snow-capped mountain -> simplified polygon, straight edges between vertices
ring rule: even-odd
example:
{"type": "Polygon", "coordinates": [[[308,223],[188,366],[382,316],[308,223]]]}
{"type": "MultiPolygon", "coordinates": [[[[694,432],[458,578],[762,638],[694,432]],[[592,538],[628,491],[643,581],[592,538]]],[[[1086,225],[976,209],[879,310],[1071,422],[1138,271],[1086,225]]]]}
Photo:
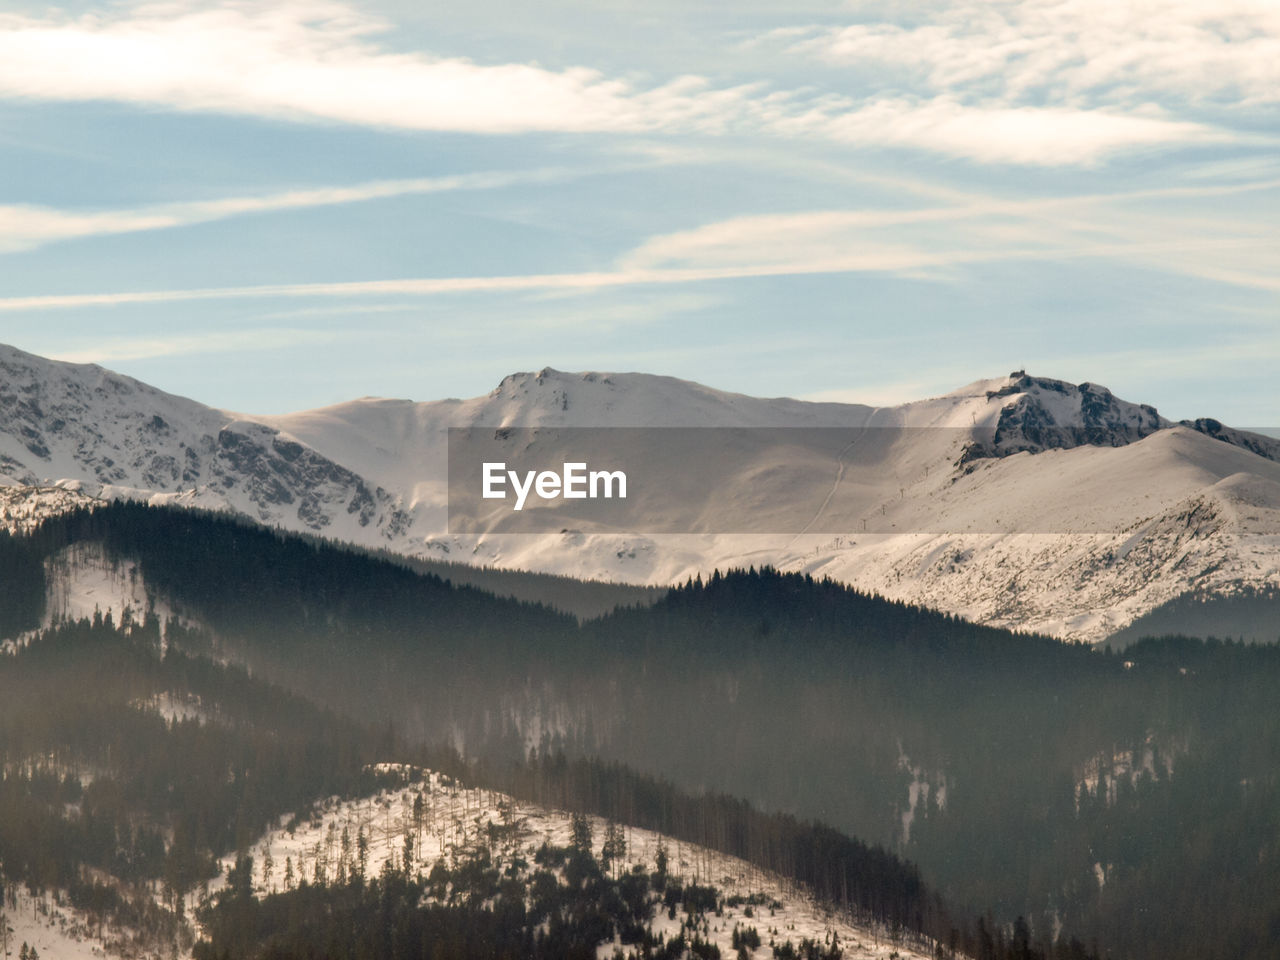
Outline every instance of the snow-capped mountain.
{"type": "MultiPolygon", "coordinates": [[[[562,373],[551,369],[508,376],[486,397],[428,402],[369,398],[289,415],[256,417],[216,410],[93,366],[51,361],[0,347],[0,483],[7,483],[2,513],[12,527],[82,498],[125,496],[236,512],[268,524],[417,556],[645,583],[671,582],[715,567],[754,564],[809,571],[995,624],[1043,630],[1078,639],[1099,640],[1153,607],[1191,589],[1217,593],[1280,580],[1280,442],[1206,420],[1170,423],[1151,407],[1119,400],[1103,387],[1013,374],[972,384],[943,396],[890,407],[755,398],[648,374],[562,373]],[[508,533],[501,513],[460,533],[448,533],[447,431],[449,427],[538,428],[544,456],[577,459],[568,427],[707,427],[832,428],[894,439],[868,461],[838,449],[782,443],[756,450],[748,464],[732,461],[713,443],[698,451],[698,461],[718,482],[674,505],[638,491],[601,523],[569,525],[541,535],[508,533]]],[[[645,431],[650,447],[638,452],[661,468],[667,452],[645,431]]]]}

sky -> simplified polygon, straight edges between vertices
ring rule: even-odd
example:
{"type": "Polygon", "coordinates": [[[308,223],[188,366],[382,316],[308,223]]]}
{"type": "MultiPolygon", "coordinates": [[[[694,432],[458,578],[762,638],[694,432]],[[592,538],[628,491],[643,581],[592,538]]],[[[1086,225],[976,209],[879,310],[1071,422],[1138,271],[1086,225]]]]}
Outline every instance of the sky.
{"type": "Polygon", "coordinates": [[[7,3],[0,15],[0,341],[49,357],[100,364],[211,405],[270,414],[374,395],[428,400],[487,393],[508,373],[542,368],[659,372],[749,394],[891,405],[1018,369],[1071,382],[1092,381],[1174,418],[1213,416],[1239,426],[1280,426],[1280,5],[1270,0],[1074,0],[705,3],[701,0],[258,2],[7,3]]]}

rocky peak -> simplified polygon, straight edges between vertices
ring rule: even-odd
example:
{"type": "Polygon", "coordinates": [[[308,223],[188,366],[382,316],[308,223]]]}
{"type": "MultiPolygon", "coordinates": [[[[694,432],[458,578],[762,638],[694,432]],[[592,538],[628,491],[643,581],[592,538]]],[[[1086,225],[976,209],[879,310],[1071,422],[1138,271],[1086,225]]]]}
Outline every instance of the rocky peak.
{"type": "Polygon", "coordinates": [[[976,440],[966,458],[1001,457],[1023,452],[1037,453],[1049,449],[1067,449],[1085,445],[1114,447],[1129,444],[1171,425],[1152,405],[1133,403],[1119,399],[1105,386],[1088,382],[1078,384],[1027,375],[1024,371],[1015,371],[1004,386],[986,392],[987,401],[1004,399],[994,430],[976,440]]]}

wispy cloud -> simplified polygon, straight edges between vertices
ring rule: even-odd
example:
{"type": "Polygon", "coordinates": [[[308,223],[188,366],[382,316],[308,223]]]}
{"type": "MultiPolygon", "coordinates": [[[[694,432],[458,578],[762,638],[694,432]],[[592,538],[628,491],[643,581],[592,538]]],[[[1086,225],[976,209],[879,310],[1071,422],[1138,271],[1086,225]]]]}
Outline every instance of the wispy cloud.
{"type": "Polygon", "coordinates": [[[0,298],[0,312],[9,312],[120,306],[125,305],[226,300],[314,298],[372,296],[423,296],[472,293],[586,290],[635,285],[686,283],[714,279],[725,279],[761,273],[756,267],[745,272],[739,269],[637,270],[549,274],[416,278],[364,281],[307,283],[224,287],[23,296],[0,298]]]}
{"type": "Polygon", "coordinates": [[[374,181],[355,185],[300,189],[253,196],[230,197],[204,201],[162,204],[130,209],[75,211],[32,205],[0,205],[0,253],[22,251],[69,239],[182,227],[245,215],[345,204],[410,195],[462,190],[481,190],[566,179],[576,172],[556,167],[536,170],[479,172],[441,177],[374,181]]]}
{"type": "Polygon", "coordinates": [[[757,277],[867,272],[914,277],[946,278],[951,270],[972,264],[1100,258],[1267,292],[1280,291],[1280,248],[1274,243],[1274,225],[1265,217],[1218,216],[1158,205],[1171,199],[1211,200],[1237,194],[1276,194],[1280,180],[1220,185],[1180,186],[1115,194],[1095,194],[1026,200],[957,193],[955,202],[910,209],[819,210],[732,218],[647,239],[606,270],[570,273],[438,277],[0,297],[0,313],[193,301],[404,296],[415,297],[475,293],[564,293],[634,286],[671,285],[757,277]]]}
{"type": "Polygon", "coordinates": [[[989,163],[1009,163],[1040,166],[1091,165],[1120,151],[1185,143],[1205,144],[1235,140],[1235,136],[1195,122],[1109,109],[1087,109],[1072,105],[1007,105],[966,103],[947,94],[931,98],[899,97],[872,100],[849,112],[812,124],[796,121],[797,130],[821,125],[830,138],[852,144],[872,143],[934,151],[989,163]]]}
{"type": "MultiPolygon", "coordinates": [[[[924,269],[991,260],[1040,258],[1045,254],[1012,246],[996,250],[929,250],[905,245],[831,254],[815,260],[782,258],[772,262],[768,257],[725,265],[651,268],[628,267],[594,272],[416,278],[220,287],[0,297],[0,313],[199,301],[374,296],[427,296],[476,293],[565,292],[634,286],[669,285],[759,277],[860,272],[918,275],[924,269]]],[[[1117,252],[1114,246],[1098,245],[1091,255],[1103,256],[1117,252]]]]}
{"type": "Polygon", "coordinates": [[[1102,257],[1263,291],[1280,291],[1280,247],[1274,241],[1274,226],[1267,218],[1217,217],[1166,207],[1168,200],[1207,200],[1242,193],[1273,195],[1280,191],[1280,180],[1236,184],[1174,187],[1129,192],[1015,200],[973,194],[953,203],[910,209],[872,210],[823,210],[734,218],[648,239],[623,258],[622,267],[634,271],[724,269],[809,272],[851,270],[882,270],[916,276],[943,276],[941,270],[972,263],[1102,257]]]}
{"type": "Polygon", "coordinates": [[[895,23],[883,17],[884,5],[853,3],[850,25],[778,30],[774,38],[794,52],[818,57],[830,63],[882,71],[880,83],[1003,104],[1048,103],[1145,107],[1176,102],[1200,107],[1235,108],[1280,104],[1280,7],[1270,0],[1146,0],[1142,3],[1118,3],[1113,0],[971,0],[967,2],[913,5],[911,23],[895,23]]]}
{"type": "Polygon", "coordinates": [[[47,100],[113,100],[179,109],[341,122],[366,126],[489,133],[656,129],[668,124],[695,126],[720,123],[756,100],[748,87],[712,90],[701,78],[685,77],[643,91],[584,67],[557,71],[530,64],[480,64],[461,58],[395,50],[379,45],[375,38],[391,33],[391,25],[347,5],[326,0],[297,0],[268,5],[245,2],[149,4],[120,8],[113,14],[55,15],[40,19],[18,15],[0,16],[0,91],[7,95],[47,100]]]}
{"type": "MultiPolygon", "coordinates": [[[[481,64],[468,59],[397,50],[378,43],[390,26],[348,6],[326,0],[300,0],[273,6],[229,1],[217,5],[170,3],[119,8],[111,15],[0,16],[0,96],[60,101],[104,100],[175,109],[391,128],[502,134],[538,132],[750,134],[791,138],[817,138],[860,148],[886,146],[929,150],[986,162],[1050,165],[1094,163],[1116,151],[1165,144],[1214,141],[1228,135],[1202,123],[1163,116],[1148,109],[1096,109],[1067,100],[1050,104],[994,102],[952,96],[946,89],[921,96],[909,91],[887,94],[777,89],[766,79],[720,87],[699,76],[678,76],[645,88],[586,67],[554,70],[530,63],[481,64]]],[[[860,56],[858,36],[830,33],[806,36],[797,45],[825,57],[860,56]]],[[[913,39],[897,27],[874,39],[882,57],[905,57],[913,39]]]]}

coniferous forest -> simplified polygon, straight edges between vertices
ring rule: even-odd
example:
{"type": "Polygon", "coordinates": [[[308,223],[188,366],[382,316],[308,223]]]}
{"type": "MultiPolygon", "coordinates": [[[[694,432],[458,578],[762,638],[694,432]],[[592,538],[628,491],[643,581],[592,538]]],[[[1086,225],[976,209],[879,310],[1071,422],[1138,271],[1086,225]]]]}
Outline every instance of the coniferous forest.
{"type": "MultiPolygon", "coordinates": [[[[140,891],[159,886],[174,907],[214,869],[214,858],[245,847],[270,821],[326,795],[354,795],[376,787],[369,764],[392,757],[453,772],[531,800],[596,814],[722,849],[789,876],[861,916],[919,933],[972,956],[1270,957],[1280,942],[1280,647],[1160,636],[1107,652],[996,630],[820,581],[766,570],[725,572],[583,622],[549,607],[497,596],[378,558],[212,516],[123,504],[53,518],[29,535],[0,537],[3,636],[35,631],[0,664],[0,855],[6,882],[67,890],[73,900],[158,931],[168,922],[140,891]],[[136,568],[168,620],[142,609],[123,619],[40,624],[58,551],[88,542],[136,568]],[[191,698],[235,723],[167,722],[145,706],[161,694],[191,698]],[[102,870],[138,886],[136,896],[86,880],[102,870]]],[[[211,909],[206,956],[431,956],[405,944],[473,944],[459,955],[535,955],[533,919],[420,908],[419,877],[406,874],[249,903],[233,884],[211,909]],[[395,946],[328,940],[320,915],[360,928],[354,917],[377,915],[406,935],[395,946]]],[[[601,883],[597,905],[563,913],[582,918],[625,893],[601,883]]],[[[556,947],[567,957],[591,936],[580,931],[556,947]]]]}

